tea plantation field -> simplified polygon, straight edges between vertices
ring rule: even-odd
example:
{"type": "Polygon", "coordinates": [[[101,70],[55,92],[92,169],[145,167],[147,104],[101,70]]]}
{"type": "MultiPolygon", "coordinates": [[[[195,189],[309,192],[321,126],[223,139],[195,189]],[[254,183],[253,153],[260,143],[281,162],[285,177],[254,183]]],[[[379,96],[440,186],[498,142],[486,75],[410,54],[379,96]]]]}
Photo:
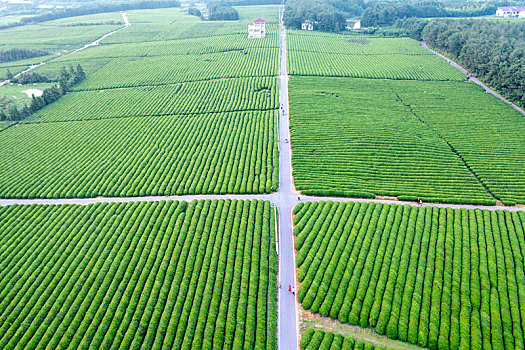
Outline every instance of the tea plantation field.
{"type": "Polygon", "coordinates": [[[308,76],[344,77],[379,79],[412,80],[465,81],[465,75],[452,68],[443,60],[418,46],[417,42],[407,38],[399,39],[390,39],[329,34],[307,33],[303,31],[296,31],[290,30],[287,36],[289,60],[288,65],[288,70],[291,75],[308,76]]]}
{"type": "Polygon", "coordinates": [[[150,349],[171,348],[181,349],[200,348],[261,348],[276,349],[276,266],[274,219],[269,202],[257,201],[208,200],[188,202],[137,202],[87,205],[41,205],[0,207],[0,243],[4,248],[0,253],[0,347],[4,349],[21,348],[144,348],[150,349]]]}
{"type": "Polygon", "coordinates": [[[247,112],[200,114],[193,116],[172,116],[94,120],[31,124],[20,124],[0,132],[0,171],[3,175],[0,179],[0,198],[59,198],[112,196],[132,196],[219,193],[268,193],[276,189],[278,182],[278,155],[276,147],[275,119],[273,111],[261,112],[247,112]]]}
{"type": "Polygon", "coordinates": [[[127,117],[217,113],[241,111],[259,111],[274,110],[279,108],[278,102],[276,78],[270,77],[232,79],[184,83],[124,89],[113,89],[79,92],[71,93],[48,107],[34,114],[23,122],[41,122],[75,120],[100,119],[127,117]]]}
{"type": "Polygon", "coordinates": [[[363,196],[384,195],[414,200],[422,197],[425,201],[494,204],[494,197],[508,204],[525,203],[525,147],[521,130],[525,130],[525,118],[514,110],[472,84],[452,82],[429,82],[333,78],[293,77],[289,83],[292,94],[290,115],[292,136],[294,176],[297,189],[307,194],[363,196]]]}
{"type": "Polygon", "coordinates": [[[61,66],[82,64],[87,75],[86,79],[60,100],[42,109],[16,126],[0,132],[0,168],[3,175],[0,180],[0,198],[63,198],[109,196],[127,196],[242,193],[246,194],[269,193],[278,187],[278,152],[277,148],[278,96],[277,80],[278,60],[277,7],[263,7],[242,10],[242,20],[229,22],[204,22],[180,9],[140,10],[127,12],[131,25],[102,41],[100,45],[62,57],[38,67],[36,71],[43,74],[59,71],[61,66]],[[268,35],[262,40],[247,40],[246,33],[247,24],[264,14],[268,14],[268,35]]]}
{"type": "Polygon", "coordinates": [[[0,50],[7,50],[15,48],[46,50],[48,54],[44,56],[8,62],[4,62],[0,63],[0,77],[5,77],[5,71],[9,68],[12,73],[16,73],[25,69],[33,63],[39,63],[48,59],[58,57],[63,54],[93,41],[99,38],[106,33],[116,30],[124,25],[122,17],[120,13],[106,13],[100,14],[68,18],[40,23],[34,25],[20,26],[1,30],[0,46],[0,50]]]}
{"type": "Polygon", "coordinates": [[[294,210],[296,260],[300,285],[297,298],[304,308],[348,324],[372,327],[380,334],[431,349],[459,348],[478,349],[515,349],[524,347],[525,293],[524,240],[525,212],[496,211],[404,206],[375,203],[356,203],[308,202],[299,204],[294,210]]]}

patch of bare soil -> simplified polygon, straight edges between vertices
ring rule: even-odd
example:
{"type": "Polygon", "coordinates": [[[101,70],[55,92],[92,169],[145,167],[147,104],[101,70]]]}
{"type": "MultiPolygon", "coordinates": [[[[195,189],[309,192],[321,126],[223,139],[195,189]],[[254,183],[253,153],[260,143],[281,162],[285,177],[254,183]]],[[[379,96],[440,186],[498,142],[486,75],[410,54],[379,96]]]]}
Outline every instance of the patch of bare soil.
{"type": "Polygon", "coordinates": [[[376,195],[376,199],[385,200],[389,200],[396,201],[400,200],[396,197],[394,196],[380,196],[376,195]]]}
{"type": "Polygon", "coordinates": [[[410,349],[413,350],[421,350],[423,348],[397,340],[393,340],[374,332],[373,328],[363,328],[342,323],[336,320],[318,315],[303,309],[301,304],[300,306],[300,326],[301,334],[309,328],[318,329],[331,332],[335,334],[339,334],[344,336],[348,336],[366,343],[370,343],[376,346],[381,346],[389,349],[400,350],[410,349]]]}

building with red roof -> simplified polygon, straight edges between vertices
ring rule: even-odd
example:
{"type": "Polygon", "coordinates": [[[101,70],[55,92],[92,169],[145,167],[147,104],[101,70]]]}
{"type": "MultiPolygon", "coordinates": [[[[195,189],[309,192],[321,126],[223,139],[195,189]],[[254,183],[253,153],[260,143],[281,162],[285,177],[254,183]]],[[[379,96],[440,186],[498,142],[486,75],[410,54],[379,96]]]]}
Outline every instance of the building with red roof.
{"type": "Polygon", "coordinates": [[[262,19],[258,19],[253,21],[251,26],[250,24],[248,30],[248,38],[264,38],[265,36],[265,25],[266,21],[262,19]]]}
{"type": "Polygon", "coordinates": [[[525,18],[525,6],[506,6],[504,7],[498,7],[497,11],[496,12],[496,16],[501,17],[516,17],[525,18]]]}

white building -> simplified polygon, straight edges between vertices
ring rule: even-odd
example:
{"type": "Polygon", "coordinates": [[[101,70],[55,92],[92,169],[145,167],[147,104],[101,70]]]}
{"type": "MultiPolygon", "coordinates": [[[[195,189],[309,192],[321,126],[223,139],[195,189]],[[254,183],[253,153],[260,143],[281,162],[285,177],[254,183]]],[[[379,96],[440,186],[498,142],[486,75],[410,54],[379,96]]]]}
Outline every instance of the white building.
{"type": "Polygon", "coordinates": [[[248,26],[248,38],[264,38],[265,36],[265,25],[266,21],[262,19],[258,19],[252,22],[253,24],[248,26]]]}
{"type": "Polygon", "coordinates": [[[508,6],[506,7],[498,7],[497,11],[496,12],[496,16],[501,17],[514,17],[525,18],[525,6],[508,6]]]}
{"type": "Polygon", "coordinates": [[[314,26],[312,22],[308,20],[307,20],[301,24],[301,29],[303,30],[312,31],[314,28],[314,26]]]}

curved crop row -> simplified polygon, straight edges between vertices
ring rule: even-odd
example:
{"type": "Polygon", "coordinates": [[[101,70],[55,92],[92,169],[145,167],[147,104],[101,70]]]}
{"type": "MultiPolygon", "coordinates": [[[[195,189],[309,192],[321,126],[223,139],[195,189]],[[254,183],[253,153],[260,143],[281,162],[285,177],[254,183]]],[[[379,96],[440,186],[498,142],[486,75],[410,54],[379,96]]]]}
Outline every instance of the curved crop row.
{"type": "Polygon", "coordinates": [[[0,241],[3,246],[0,275],[0,347],[4,349],[21,348],[175,348],[179,349],[202,348],[263,348],[276,349],[276,267],[274,221],[269,201],[206,200],[190,202],[138,202],[108,204],[47,206],[41,205],[0,207],[0,241]]]}
{"type": "Polygon", "coordinates": [[[473,210],[361,203],[308,202],[299,204],[294,210],[299,288],[298,299],[306,309],[360,327],[373,327],[375,331],[392,339],[397,339],[432,349],[486,348],[511,349],[524,348],[525,293],[524,241],[525,212],[473,210]]]}

